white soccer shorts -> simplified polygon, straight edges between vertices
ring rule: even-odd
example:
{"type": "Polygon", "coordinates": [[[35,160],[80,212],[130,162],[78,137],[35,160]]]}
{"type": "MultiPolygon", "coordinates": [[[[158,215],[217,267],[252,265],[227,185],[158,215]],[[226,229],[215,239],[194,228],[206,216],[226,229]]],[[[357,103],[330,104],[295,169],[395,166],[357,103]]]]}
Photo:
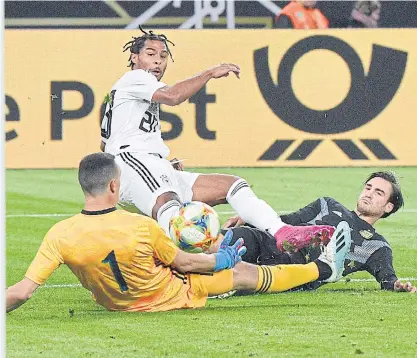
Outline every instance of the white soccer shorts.
{"type": "Polygon", "coordinates": [[[192,188],[197,178],[201,174],[175,170],[167,159],[161,158],[159,155],[124,152],[116,156],[116,162],[119,166],[121,170],[121,182],[119,204],[125,210],[142,213],[152,218],[152,210],[158,197],[165,192],[173,192],[177,194],[183,203],[191,201],[193,195],[192,188]]]}

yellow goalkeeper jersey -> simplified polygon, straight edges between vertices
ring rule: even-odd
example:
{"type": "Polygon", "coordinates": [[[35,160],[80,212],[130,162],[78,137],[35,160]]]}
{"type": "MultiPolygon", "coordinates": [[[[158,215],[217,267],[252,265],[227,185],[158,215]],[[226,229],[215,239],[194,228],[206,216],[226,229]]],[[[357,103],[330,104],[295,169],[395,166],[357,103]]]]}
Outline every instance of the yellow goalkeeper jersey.
{"type": "Polygon", "coordinates": [[[46,235],[34,259],[26,273],[26,277],[38,284],[43,284],[56,268],[61,264],[66,264],[77,277],[83,286],[91,292],[96,302],[110,310],[143,311],[162,311],[180,308],[203,307],[207,298],[194,294],[190,288],[189,276],[179,273],[169,266],[176,257],[178,249],[154,220],[144,216],[110,208],[106,210],[89,212],[83,211],[79,214],[55,224],[46,235]]]}

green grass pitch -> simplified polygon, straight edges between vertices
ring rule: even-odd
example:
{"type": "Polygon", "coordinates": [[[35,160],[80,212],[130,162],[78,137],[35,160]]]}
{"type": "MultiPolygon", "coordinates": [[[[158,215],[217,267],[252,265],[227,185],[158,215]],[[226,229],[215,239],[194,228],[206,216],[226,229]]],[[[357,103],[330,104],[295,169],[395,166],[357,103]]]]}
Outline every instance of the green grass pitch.
{"type": "MultiPolygon", "coordinates": [[[[61,267],[49,280],[26,304],[6,316],[6,352],[8,357],[217,357],[310,357],[314,356],[340,357],[361,355],[365,357],[417,357],[417,295],[379,291],[379,285],[366,273],[354,274],[351,281],[343,280],[335,284],[330,284],[314,292],[296,292],[209,300],[205,309],[160,313],[128,313],[108,312],[93,302],[85,289],[75,286],[77,280],[66,267],[61,267]]],[[[29,214],[74,214],[82,209],[83,197],[78,185],[76,170],[8,170],[6,174],[6,271],[7,286],[22,278],[44,235],[52,225],[63,218],[58,216],[29,216],[29,214]]],[[[231,173],[246,178],[258,195],[278,211],[295,210],[322,196],[332,196],[353,209],[365,177],[376,168],[301,169],[267,168],[261,169],[231,169],[199,170],[203,172],[231,173]]],[[[416,286],[417,272],[417,168],[395,168],[400,177],[405,198],[405,209],[389,218],[377,223],[377,230],[391,242],[394,253],[394,263],[398,276],[412,278],[416,286]]],[[[223,221],[230,215],[230,205],[217,206],[223,221]]]]}

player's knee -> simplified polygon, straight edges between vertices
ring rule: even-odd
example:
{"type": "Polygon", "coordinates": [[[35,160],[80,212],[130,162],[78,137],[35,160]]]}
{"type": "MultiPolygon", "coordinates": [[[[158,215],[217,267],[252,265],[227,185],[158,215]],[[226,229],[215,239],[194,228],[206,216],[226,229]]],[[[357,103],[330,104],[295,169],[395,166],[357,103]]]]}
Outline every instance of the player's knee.
{"type": "Polygon", "coordinates": [[[216,192],[218,193],[217,202],[218,204],[222,204],[227,203],[227,196],[231,189],[235,186],[237,182],[245,180],[241,178],[233,175],[219,175],[218,179],[216,183],[216,192]]]}
{"type": "Polygon", "coordinates": [[[228,191],[233,185],[239,181],[245,181],[245,179],[243,179],[240,177],[232,175],[226,175],[225,185],[226,186],[228,191]]]}
{"type": "Polygon", "coordinates": [[[179,194],[177,194],[173,192],[168,192],[161,194],[156,200],[156,202],[152,210],[152,216],[155,220],[157,218],[157,214],[160,208],[166,203],[170,201],[177,201],[182,204],[182,202],[178,195],[179,194]]]}
{"type": "Polygon", "coordinates": [[[196,181],[193,187],[193,200],[202,201],[206,203],[211,206],[214,206],[227,203],[227,195],[231,188],[240,178],[236,176],[223,174],[207,174],[205,175],[200,175],[196,181]]]}

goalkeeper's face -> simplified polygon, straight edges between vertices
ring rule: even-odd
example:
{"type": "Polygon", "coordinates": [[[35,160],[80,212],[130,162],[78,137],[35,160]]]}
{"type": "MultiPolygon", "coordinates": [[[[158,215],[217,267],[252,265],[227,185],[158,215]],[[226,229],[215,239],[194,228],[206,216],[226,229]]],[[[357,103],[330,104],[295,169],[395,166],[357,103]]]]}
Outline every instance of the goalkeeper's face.
{"type": "Polygon", "coordinates": [[[387,181],[379,177],[375,177],[367,182],[364,187],[363,191],[361,193],[357,202],[357,211],[366,216],[373,217],[379,219],[386,213],[392,212],[394,205],[389,201],[392,194],[392,185],[387,181]]]}

